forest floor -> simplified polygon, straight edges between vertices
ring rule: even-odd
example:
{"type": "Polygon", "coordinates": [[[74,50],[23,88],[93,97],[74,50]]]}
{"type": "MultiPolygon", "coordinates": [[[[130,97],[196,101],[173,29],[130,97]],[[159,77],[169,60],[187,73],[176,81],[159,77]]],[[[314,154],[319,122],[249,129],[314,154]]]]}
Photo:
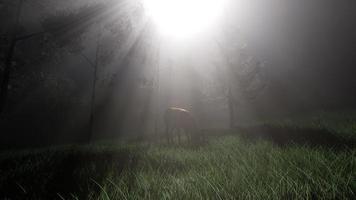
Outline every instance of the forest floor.
{"type": "Polygon", "coordinates": [[[100,143],[89,145],[71,145],[23,151],[0,152],[0,199],[164,199],[356,199],[356,150],[355,146],[356,124],[354,116],[348,115],[331,115],[323,114],[315,117],[274,122],[265,122],[261,125],[250,127],[241,127],[234,131],[222,134],[209,133],[207,144],[192,146],[187,143],[170,145],[163,142],[142,142],[100,143]]]}

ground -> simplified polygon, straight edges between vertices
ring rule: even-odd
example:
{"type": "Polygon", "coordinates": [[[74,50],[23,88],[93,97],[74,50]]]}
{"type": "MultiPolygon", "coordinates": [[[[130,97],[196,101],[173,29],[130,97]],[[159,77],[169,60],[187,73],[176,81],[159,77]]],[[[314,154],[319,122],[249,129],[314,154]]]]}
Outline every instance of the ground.
{"type": "Polygon", "coordinates": [[[221,134],[217,133],[210,133],[206,144],[192,146],[186,143],[179,145],[169,145],[163,142],[148,142],[144,141],[112,143],[105,142],[89,145],[71,145],[33,150],[5,152],[0,153],[0,199],[8,198],[13,199],[356,199],[356,149],[354,145],[354,121],[334,116],[329,123],[327,116],[322,116],[323,120],[312,118],[315,122],[310,124],[294,119],[288,122],[282,122],[278,125],[272,122],[251,128],[245,127],[221,134]],[[344,122],[337,123],[337,118],[344,122]]]}

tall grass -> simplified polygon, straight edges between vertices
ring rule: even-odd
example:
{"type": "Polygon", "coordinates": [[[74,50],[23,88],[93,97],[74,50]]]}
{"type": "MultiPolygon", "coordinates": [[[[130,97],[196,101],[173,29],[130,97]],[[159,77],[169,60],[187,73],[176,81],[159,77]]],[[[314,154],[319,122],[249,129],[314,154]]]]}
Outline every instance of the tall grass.
{"type": "Polygon", "coordinates": [[[351,199],[356,197],[356,151],[338,152],[338,153],[325,149],[311,149],[306,147],[294,146],[283,148],[275,147],[268,143],[261,141],[256,144],[249,144],[236,137],[224,137],[212,142],[207,146],[196,149],[154,146],[145,151],[141,159],[134,168],[127,168],[120,174],[113,173],[102,183],[100,199],[313,199],[317,198],[324,199],[351,199]]]}
{"type": "Polygon", "coordinates": [[[313,147],[294,144],[281,147],[263,140],[248,142],[237,136],[228,136],[211,136],[207,145],[196,147],[185,145],[169,145],[162,143],[156,143],[148,145],[146,143],[98,145],[63,147],[41,150],[16,153],[0,153],[0,199],[8,197],[20,199],[117,199],[356,199],[356,149],[345,149],[338,151],[324,147],[313,147]]]}

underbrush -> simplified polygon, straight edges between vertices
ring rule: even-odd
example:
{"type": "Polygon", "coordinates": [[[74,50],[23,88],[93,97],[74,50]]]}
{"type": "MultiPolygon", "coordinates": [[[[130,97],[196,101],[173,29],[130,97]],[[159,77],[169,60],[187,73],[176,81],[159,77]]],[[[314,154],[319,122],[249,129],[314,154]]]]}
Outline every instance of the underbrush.
{"type": "Polygon", "coordinates": [[[269,125],[274,127],[287,128],[304,129],[325,130],[334,133],[339,137],[351,139],[356,139],[356,111],[344,111],[342,112],[318,112],[307,115],[297,116],[287,118],[272,120],[262,120],[256,124],[262,124],[269,125]]]}

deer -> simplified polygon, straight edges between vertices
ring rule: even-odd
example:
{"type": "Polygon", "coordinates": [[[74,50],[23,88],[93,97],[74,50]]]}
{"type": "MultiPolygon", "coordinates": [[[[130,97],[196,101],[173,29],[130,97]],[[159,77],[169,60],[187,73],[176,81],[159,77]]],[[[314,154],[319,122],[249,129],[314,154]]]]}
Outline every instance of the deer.
{"type": "Polygon", "coordinates": [[[170,143],[174,141],[175,133],[178,138],[178,142],[181,143],[181,136],[183,136],[183,132],[185,134],[189,142],[197,142],[200,138],[200,132],[198,129],[196,121],[191,112],[186,109],[175,107],[170,107],[165,111],[164,116],[164,120],[166,128],[166,133],[167,142],[170,143]]]}

